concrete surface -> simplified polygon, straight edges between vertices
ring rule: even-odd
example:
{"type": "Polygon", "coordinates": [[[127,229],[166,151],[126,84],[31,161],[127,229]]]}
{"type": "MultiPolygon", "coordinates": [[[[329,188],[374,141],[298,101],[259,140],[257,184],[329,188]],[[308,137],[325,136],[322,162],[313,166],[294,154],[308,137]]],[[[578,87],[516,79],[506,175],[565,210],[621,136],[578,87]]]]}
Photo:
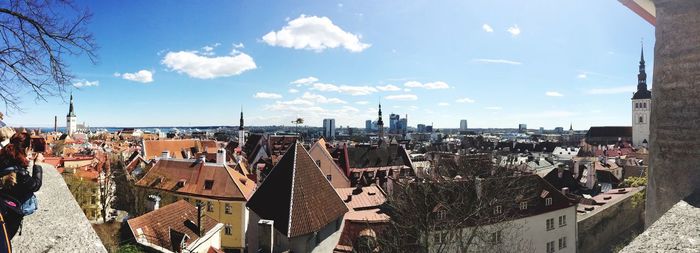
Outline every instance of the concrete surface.
{"type": "Polygon", "coordinates": [[[688,198],[679,202],[675,205],[644,232],[622,250],[620,253],[657,252],[671,253],[682,252],[700,252],[700,200],[700,191],[693,200],[688,198]]]}
{"type": "Polygon", "coordinates": [[[25,217],[23,222],[22,235],[17,234],[12,241],[13,247],[13,252],[25,253],[42,252],[88,252],[92,253],[107,252],[105,248],[86,217],[70,192],[60,174],[51,165],[41,164],[43,168],[43,186],[36,194],[38,201],[38,209],[34,214],[25,217]]]}

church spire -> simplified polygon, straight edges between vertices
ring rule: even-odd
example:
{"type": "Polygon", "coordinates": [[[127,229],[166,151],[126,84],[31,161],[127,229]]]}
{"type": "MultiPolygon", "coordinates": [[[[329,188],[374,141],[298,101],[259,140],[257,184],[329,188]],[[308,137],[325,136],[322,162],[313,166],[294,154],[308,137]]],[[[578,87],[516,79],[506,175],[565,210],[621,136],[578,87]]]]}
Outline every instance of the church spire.
{"type": "Polygon", "coordinates": [[[240,120],[239,130],[244,130],[244,121],[242,107],[241,105],[240,120]]]}
{"type": "Polygon", "coordinates": [[[378,118],[377,124],[379,132],[379,143],[382,143],[384,139],[384,126],[382,117],[381,104],[382,103],[379,103],[378,118]]]}
{"type": "Polygon", "coordinates": [[[75,117],[73,101],[73,97],[71,92],[70,101],[69,111],[67,117],[75,117]]]}
{"type": "Polygon", "coordinates": [[[639,66],[638,81],[637,90],[634,94],[632,99],[650,99],[651,97],[651,93],[648,89],[646,81],[647,77],[645,70],[645,62],[643,52],[643,43],[642,45],[639,66]]]}

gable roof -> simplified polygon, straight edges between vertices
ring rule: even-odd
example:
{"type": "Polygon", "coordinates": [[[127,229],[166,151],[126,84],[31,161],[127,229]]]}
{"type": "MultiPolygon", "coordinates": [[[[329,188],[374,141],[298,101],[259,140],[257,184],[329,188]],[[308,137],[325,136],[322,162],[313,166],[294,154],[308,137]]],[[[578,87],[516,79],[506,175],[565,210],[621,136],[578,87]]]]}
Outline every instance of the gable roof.
{"type": "Polygon", "coordinates": [[[234,169],[226,165],[211,163],[195,163],[195,160],[166,159],[161,159],[135,184],[138,186],[172,192],[179,194],[197,196],[214,199],[244,201],[249,198],[255,187],[255,183],[234,169]],[[204,188],[209,182],[212,184],[210,189],[204,188]],[[178,185],[179,182],[184,182],[184,185],[178,185]]]}
{"type": "MultiPolygon", "coordinates": [[[[175,240],[180,240],[186,235],[193,241],[200,238],[197,232],[197,208],[183,199],[174,203],[132,219],[128,220],[127,222],[134,237],[138,241],[142,238],[138,230],[141,230],[146,242],[165,248],[171,251],[176,251],[173,246],[179,244],[175,240]]],[[[202,216],[201,222],[202,230],[205,233],[213,229],[218,223],[206,214],[202,216]]]]}
{"type": "Polygon", "coordinates": [[[263,219],[273,220],[275,229],[290,238],[317,231],[345,214],[349,210],[311,157],[299,142],[295,142],[288,150],[266,178],[247,203],[248,207],[263,219]]]}
{"type": "MultiPolygon", "coordinates": [[[[192,139],[176,139],[172,140],[143,140],[144,159],[153,159],[161,156],[162,152],[169,151],[170,157],[175,158],[183,159],[181,151],[183,150],[189,151],[193,148],[197,148],[202,145],[198,143],[198,140],[192,139]]],[[[198,151],[202,152],[203,150],[198,151]]]]}

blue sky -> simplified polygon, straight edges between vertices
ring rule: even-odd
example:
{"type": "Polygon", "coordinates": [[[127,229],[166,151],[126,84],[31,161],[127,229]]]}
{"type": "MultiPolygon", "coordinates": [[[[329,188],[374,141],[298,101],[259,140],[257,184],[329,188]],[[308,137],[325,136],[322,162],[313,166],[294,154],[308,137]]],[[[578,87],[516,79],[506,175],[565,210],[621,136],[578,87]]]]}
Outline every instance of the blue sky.
{"type": "MultiPolygon", "coordinates": [[[[470,127],[517,127],[517,123],[527,123],[529,128],[567,126],[572,122],[575,129],[586,129],[592,125],[631,125],[631,94],[635,90],[641,38],[644,38],[649,84],[652,79],[654,27],[616,1],[461,1],[276,1],[270,4],[259,1],[133,1],[89,1],[78,4],[89,8],[95,16],[87,28],[93,32],[99,47],[97,64],[92,64],[86,57],[68,59],[77,78],[74,92],[77,120],[95,126],[237,125],[241,105],[249,125],[289,124],[296,117],[305,118],[307,125],[320,126],[323,118],[336,118],[336,125],[364,126],[365,119],[376,119],[376,103],[381,100],[387,118],[389,113],[408,114],[409,125],[433,123],[438,128],[457,128],[461,119],[467,119],[470,127]]],[[[52,126],[54,114],[58,116],[60,125],[64,125],[68,98],[54,98],[46,102],[36,102],[27,94],[22,104],[24,112],[10,112],[5,121],[14,126],[52,126]]]]}

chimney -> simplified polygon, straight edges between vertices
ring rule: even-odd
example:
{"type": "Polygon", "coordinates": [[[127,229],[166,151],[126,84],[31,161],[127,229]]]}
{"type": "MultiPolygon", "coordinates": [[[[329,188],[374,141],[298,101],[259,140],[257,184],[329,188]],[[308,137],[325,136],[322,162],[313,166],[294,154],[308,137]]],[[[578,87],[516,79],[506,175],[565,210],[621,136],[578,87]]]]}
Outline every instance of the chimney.
{"type": "Polygon", "coordinates": [[[221,148],[217,150],[216,161],[217,164],[222,165],[226,163],[226,150],[222,148],[221,148]]]}
{"type": "Polygon", "coordinates": [[[561,190],[562,194],[566,195],[569,194],[569,188],[567,187],[563,187],[561,190]]]}
{"type": "Polygon", "coordinates": [[[158,210],[159,208],[159,204],[161,199],[159,196],[155,195],[149,195],[147,198],[148,205],[147,208],[148,209],[151,211],[158,210]]]}
{"type": "Polygon", "coordinates": [[[202,229],[201,224],[202,214],[202,210],[203,202],[197,202],[196,206],[197,208],[197,234],[200,238],[202,235],[202,229]]]}
{"type": "Polygon", "coordinates": [[[348,203],[352,201],[352,194],[348,194],[346,200],[345,198],[344,202],[348,203]]]}
{"type": "Polygon", "coordinates": [[[161,158],[168,159],[170,158],[170,152],[168,150],[164,150],[161,154],[161,158]]]}
{"type": "Polygon", "coordinates": [[[263,252],[274,252],[274,235],[275,231],[273,227],[274,221],[261,219],[258,223],[258,248],[263,252]]]}
{"type": "Polygon", "coordinates": [[[204,155],[200,155],[197,160],[197,163],[205,163],[206,161],[206,156],[204,155]]]}

